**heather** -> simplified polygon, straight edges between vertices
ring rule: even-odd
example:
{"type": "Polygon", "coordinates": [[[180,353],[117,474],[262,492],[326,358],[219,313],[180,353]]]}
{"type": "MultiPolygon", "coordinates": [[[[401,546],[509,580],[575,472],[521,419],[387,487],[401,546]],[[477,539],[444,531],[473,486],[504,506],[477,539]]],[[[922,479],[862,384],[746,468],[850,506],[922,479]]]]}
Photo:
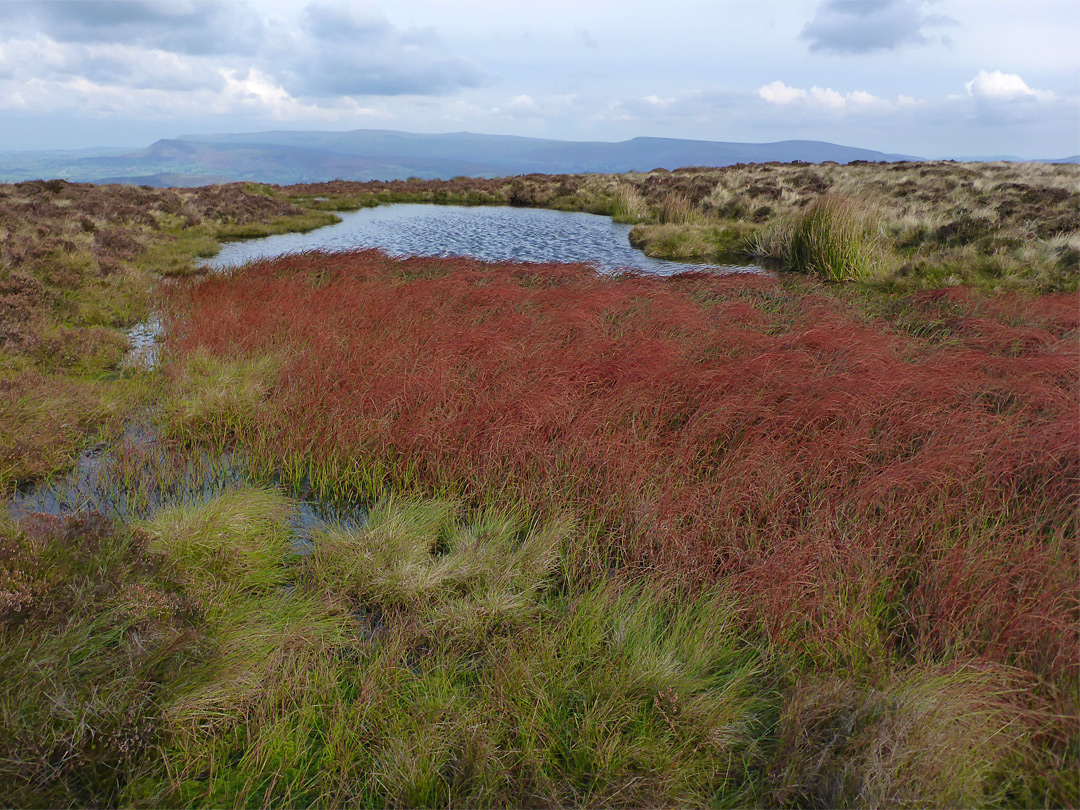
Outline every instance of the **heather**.
{"type": "Polygon", "coordinates": [[[259,192],[257,187],[234,185],[181,190],[83,184],[52,180],[0,185],[0,491],[66,469],[96,432],[115,433],[124,416],[147,399],[147,380],[136,374],[117,374],[130,341],[122,330],[146,318],[156,306],[156,288],[167,278],[197,273],[196,258],[217,252],[220,240],[314,227],[334,221],[332,215],[309,211],[259,192]]]}

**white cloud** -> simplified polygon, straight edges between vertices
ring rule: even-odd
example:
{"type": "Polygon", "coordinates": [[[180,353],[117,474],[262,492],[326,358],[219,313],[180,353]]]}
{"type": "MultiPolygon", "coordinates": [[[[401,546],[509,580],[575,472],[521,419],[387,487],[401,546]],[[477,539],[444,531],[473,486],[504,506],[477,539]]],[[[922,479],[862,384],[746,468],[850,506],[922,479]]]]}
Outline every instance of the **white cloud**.
{"type": "Polygon", "coordinates": [[[864,108],[875,107],[885,109],[892,107],[893,103],[864,91],[859,90],[842,93],[833,89],[816,86],[806,89],[787,86],[779,79],[759,88],[757,92],[759,97],[773,104],[780,105],[792,104],[796,102],[818,108],[837,111],[846,109],[850,106],[864,108]]]}
{"type": "Polygon", "coordinates": [[[516,96],[511,99],[508,105],[509,108],[520,113],[540,114],[540,108],[532,97],[527,94],[522,94],[516,96]]]}
{"type": "Polygon", "coordinates": [[[809,90],[809,97],[811,101],[820,106],[832,109],[843,109],[847,103],[845,96],[832,89],[815,86],[809,90]]]}
{"type": "Polygon", "coordinates": [[[1054,96],[1053,92],[1031,89],[1019,75],[1006,73],[999,71],[988,72],[984,70],[980,70],[976,77],[964,85],[969,95],[980,101],[1010,101],[1026,98],[1040,100],[1052,100],[1054,96]]]}
{"type": "Polygon", "coordinates": [[[758,89],[758,95],[765,100],[775,104],[787,104],[798,99],[802,99],[807,97],[807,91],[797,88],[790,87],[786,85],[780,80],[776,80],[758,89]]]}

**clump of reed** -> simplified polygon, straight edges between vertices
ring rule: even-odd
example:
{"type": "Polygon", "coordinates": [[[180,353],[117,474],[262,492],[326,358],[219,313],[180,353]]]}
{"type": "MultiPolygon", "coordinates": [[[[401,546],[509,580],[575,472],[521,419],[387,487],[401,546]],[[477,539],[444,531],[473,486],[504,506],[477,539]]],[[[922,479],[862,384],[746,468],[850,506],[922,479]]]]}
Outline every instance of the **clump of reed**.
{"type": "Polygon", "coordinates": [[[616,222],[630,224],[634,224],[645,220],[649,214],[649,209],[647,203],[635,187],[629,184],[618,184],[613,195],[611,217],[616,222]]]}
{"type": "Polygon", "coordinates": [[[865,201],[826,194],[816,200],[800,213],[755,236],[751,249],[755,255],[776,261],[788,270],[814,274],[830,281],[848,281],[865,279],[875,272],[882,259],[876,220],[868,213],[865,201]]]}
{"type": "Polygon", "coordinates": [[[692,225],[701,223],[701,211],[685,196],[676,192],[672,192],[660,199],[657,211],[657,219],[662,224],[692,225]]]}

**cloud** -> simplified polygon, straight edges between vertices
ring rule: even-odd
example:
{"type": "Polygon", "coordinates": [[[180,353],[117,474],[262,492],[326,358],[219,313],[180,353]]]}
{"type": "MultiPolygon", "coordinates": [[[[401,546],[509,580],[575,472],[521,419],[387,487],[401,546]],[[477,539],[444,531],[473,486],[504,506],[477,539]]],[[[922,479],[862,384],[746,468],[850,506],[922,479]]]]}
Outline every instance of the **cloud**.
{"type": "MultiPolygon", "coordinates": [[[[93,86],[185,92],[201,89],[222,90],[225,75],[244,75],[256,69],[290,97],[334,105],[337,98],[364,96],[439,95],[482,84],[488,77],[484,70],[469,58],[449,53],[432,30],[396,26],[373,4],[316,1],[296,10],[298,16],[291,20],[259,13],[246,2],[206,2],[202,0],[13,0],[3,3],[0,21],[0,78],[24,82],[34,79],[70,87],[77,78],[93,86]]],[[[23,89],[8,88],[26,99],[23,89]]]]}
{"type": "MultiPolygon", "coordinates": [[[[923,9],[928,0],[824,0],[818,7],[814,17],[804,28],[800,37],[807,41],[812,52],[828,52],[842,54],[857,54],[891,50],[910,45],[924,45],[936,39],[925,33],[925,29],[956,24],[955,20],[946,16],[925,13],[923,9]]],[[[935,41],[944,42],[947,37],[938,37],[935,41]]]]}
{"type": "Polygon", "coordinates": [[[296,95],[320,97],[351,96],[440,95],[462,88],[478,86],[488,80],[485,71],[471,59],[446,53],[435,33],[424,29],[404,29],[394,25],[374,6],[342,2],[314,2],[305,7],[297,37],[287,46],[291,56],[275,71],[284,86],[296,95]]]}
{"type": "Polygon", "coordinates": [[[35,39],[0,42],[0,77],[24,81],[32,79],[65,82],[80,79],[96,84],[132,88],[186,91],[203,88],[221,88],[222,82],[219,69],[206,60],[187,57],[166,51],[145,49],[119,44],[75,43],[59,43],[39,34],[35,39]]]}
{"type": "Polygon", "coordinates": [[[6,30],[12,34],[29,29],[41,32],[57,42],[72,43],[118,43],[194,55],[255,53],[265,33],[263,18],[243,2],[224,3],[207,0],[17,0],[4,3],[6,24],[0,22],[0,31],[6,30]]]}
{"type": "MultiPolygon", "coordinates": [[[[887,109],[893,107],[894,103],[860,90],[842,93],[830,88],[823,88],[816,86],[806,89],[787,86],[779,79],[759,88],[757,92],[759,97],[772,104],[782,106],[796,103],[805,106],[828,110],[840,111],[849,108],[859,108],[868,109],[872,108],[887,109]]],[[[913,104],[915,100],[900,96],[894,104],[913,104]]]]}
{"type": "Polygon", "coordinates": [[[787,104],[807,96],[807,91],[797,88],[790,87],[786,85],[779,79],[759,88],[758,93],[760,97],[775,104],[787,104]]]}
{"type": "Polygon", "coordinates": [[[967,94],[979,101],[988,102],[1014,101],[1020,99],[1030,99],[1044,101],[1054,99],[1053,92],[1031,89],[1019,75],[1004,73],[1000,71],[988,72],[984,70],[980,70],[976,77],[965,84],[967,94]]]}

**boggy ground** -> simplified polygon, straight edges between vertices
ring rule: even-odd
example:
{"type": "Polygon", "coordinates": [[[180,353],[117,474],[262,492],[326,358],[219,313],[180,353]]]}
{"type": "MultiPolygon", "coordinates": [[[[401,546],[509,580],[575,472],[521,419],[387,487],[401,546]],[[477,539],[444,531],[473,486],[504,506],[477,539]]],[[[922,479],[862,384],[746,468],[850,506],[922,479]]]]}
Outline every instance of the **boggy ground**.
{"type": "Polygon", "coordinates": [[[123,524],[92,515],[0,521],[0,786],[12,805],[900,806],[1079,804],[1077,678],[1078,304],[1075,294],[991,294],[961,287],[882,293],[879,283],[825,284],[806,277],[597,278],[585,268],[313,254],[254,265],[227,278],[162,283],[158,276],[191,274],[193,254],[212,251],[217,237],[311,224],[283,190],[259,186],[163,191],[52,184],[0,186],[19,215],[5,214],[5,279],[16,278],[15,307],[34,278],[41,286],[19,328],[3,349],[5,487],[63,466],[96,430],[142,408],[178,456],[227,448],[294,483],[371,504],[365,528],[324,529],[304,558],[290,550],[288,522],[296,505],[278,489],[248,485],[123,524]],[[163,307],[169,338],[162,372],[118,368],[120,327],[154,306],[163,307]],[[78,337],[71,352],[35,348],[62,328],[78,337]],[[86,301],[105,301],[111,320],[81,316],[86,301]],[[98,231],[125,233],[98,245],[98,231]]]}
{"type": "Polygon", "coordinates": [[[317,227],[335,221],[333,215],[311,211],[238,185],[179,190],[76,184],[55,180],[0,185],[0,492],[21,482],[53,473],[69,465],[88,433],[115,422],[147,393],[138,375],[121,376],[117,370],[129,343],[123,329],[145,318],[156,304],[155,286],[162,279],[195,272],[194,258],[215,254],[221,240],[317,227]]]}

